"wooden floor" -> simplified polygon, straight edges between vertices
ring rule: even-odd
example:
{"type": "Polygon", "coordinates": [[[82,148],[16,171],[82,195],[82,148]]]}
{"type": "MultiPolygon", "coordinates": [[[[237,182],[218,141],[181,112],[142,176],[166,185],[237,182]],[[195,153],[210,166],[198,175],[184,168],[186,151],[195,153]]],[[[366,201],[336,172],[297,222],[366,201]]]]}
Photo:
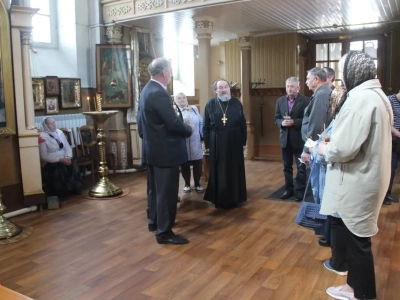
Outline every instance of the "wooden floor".
{"type": "MultiPolygon", "coordinates": [[[[35,228],[33,234],[24,240],[8,245],[0,245],[0,280],[4,286],[35,299],[53,300],[82,299],[202,299],[261,299],[332,299],[324,293],[327,287],[345,283],[345,277],[338,276],[323,267],[322,262],[330,257],[330,249],[318,246],[314,233],[295,224],[294,220],[299,203],[263,199],[283,184],[282,164],[278,162],[246,161],[248,197],[248,203],[243,207],[231,210],[217,210],[194,192],[186,194],[180,193],[183,202],[179,205],[176,225],[174,231],[189,238],[191,243],[181,246],[163,246],[156,243],[154,234],[147,231],[146,213],[146,172],[110,176],[111,181],[131,191],[125,198],[109,200],[88,200],[78,195],[63,201],[60,209],[34,212],[12,218],[14,223],[35,228]]],[[[380,231],[373,239],[377,286],[379,299],[392,300],[400,299],[400,228],[399,203],[382,207],[379,222],[380,231]]],[[[394,194],[399,195],[399,185],[395,184],[394,194]]]]}

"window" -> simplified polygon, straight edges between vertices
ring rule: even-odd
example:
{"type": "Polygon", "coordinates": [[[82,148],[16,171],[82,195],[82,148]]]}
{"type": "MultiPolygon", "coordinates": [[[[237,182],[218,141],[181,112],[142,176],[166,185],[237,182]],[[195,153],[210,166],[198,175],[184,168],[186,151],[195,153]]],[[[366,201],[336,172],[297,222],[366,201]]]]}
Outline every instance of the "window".
{"type": "Polygon", "coordinates": [[[37,47],[57,47],[56,32],[56,18],[55,20],[56,12],[56,1],[52,0],[30,0],[30,6],[33,8],[37,8],[41,9],[32,18],[32,23],[33,27],[32,34],[32,40],[33,44],[37,47]]]}
{"type": "Polygon", "coordinates": [[[375,65],[377,68],[378,66],[378,59],[377,54],[378,44],[378,40],[365,40],[363,41],[356,41],[350,42],[350,50],[357,50],[362,51],[369,55],[374,59],[375,65]]]}
{"type": "Polygon", "coordinates": [[[173,90],[174,94],[182,92],[187,96],[195,96],[194,85],[194,64],[193,45],[169,40],[164,40],[164,56],[170,58],[172,62],[173,76],[173,90]]]}
{"type": "Polygon", "coordinates": [[[334,70],[336,75],[334,83],[336,87],[340,85],[340,80],[339,76],[338,63],[342,55],[342,43],[330,43],[316,44],[316,66],[321,68],[325,67],[329,67],[334,70]]]}

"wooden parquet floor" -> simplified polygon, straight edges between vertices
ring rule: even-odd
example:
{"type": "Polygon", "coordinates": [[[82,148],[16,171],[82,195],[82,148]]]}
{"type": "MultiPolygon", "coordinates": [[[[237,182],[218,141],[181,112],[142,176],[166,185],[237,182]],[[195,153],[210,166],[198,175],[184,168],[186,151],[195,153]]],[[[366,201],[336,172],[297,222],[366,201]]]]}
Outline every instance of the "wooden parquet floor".
{"type": "MultiPolygon", "coordinates": [[[[202,199],[202,195],[194,192],[180,195],[183,201],[179,205],[176,225],[174,231],[189,238],[191,243],[181,246],[157,245],[154,234],[147,231],[146,208],[146,175],[144,171],[131,174],[110,175],[111,180],[123,188],[129,188],[130,192],[126,197],[109,200],[88,200],[81,196],[76,196],[63,200],[60,209],[34,212],[12,218],[12,222],[35,228],[31,236],[19,242],[0,246],[0,280],[4,286],[35,299],[52,300],[89,299],[132,299],[136,300],[157,299],[198,300],[215,299],[256,300],[277,299],[332,299],[324,293],[327,287],[345,283],[345,278],[325,269],[321,263],[330,257],[330,249],[319,247],[314,232],[294,224],[294,218],[299,207],[298,203],[263,199],[283,184],[282,164],[278,162],[248,161],[246,165],[247,175],[248,203],[242,207],[231,210],[217,210],[202,199]]],[[[373,239],[373,249],[375,257],[376,277],[379,299],[392,300],[400,299],[400,228],[399,203],[382,207],[379,222],[380,231],[373,239]]],[[[394,194],[399,195],[399,186],[396,182],[394,194]]]]}

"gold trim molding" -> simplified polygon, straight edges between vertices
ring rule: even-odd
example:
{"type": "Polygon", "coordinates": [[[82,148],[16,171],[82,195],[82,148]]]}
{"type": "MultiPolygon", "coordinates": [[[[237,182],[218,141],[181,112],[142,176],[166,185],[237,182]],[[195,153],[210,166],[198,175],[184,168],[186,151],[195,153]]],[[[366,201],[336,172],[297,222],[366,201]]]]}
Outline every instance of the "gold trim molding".
{"type": "Polygon", "coordinates": [[[35,133],[23,134],[19,134],[18,137],[21,138],[36,137],[40,136],[39,135],[39,133],[37,132],[35,133]]]}

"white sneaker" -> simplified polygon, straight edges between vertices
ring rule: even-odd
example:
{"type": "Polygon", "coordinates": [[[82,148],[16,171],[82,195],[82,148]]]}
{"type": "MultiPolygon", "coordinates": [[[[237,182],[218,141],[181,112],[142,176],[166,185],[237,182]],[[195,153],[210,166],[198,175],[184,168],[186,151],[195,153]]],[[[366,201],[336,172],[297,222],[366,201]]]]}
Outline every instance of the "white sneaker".
{"type": "Polygon", "coordinates": [[[327,294],[336,299],[343,300],[348,300],[354,298],[354,292],[346,292],[342,291],[343,286],[339,286],[335,287],[329,287],[326,291],[327,294]]]}
{"type": "Polygon", "coordinates": [[[183,192],[187,193],[190,192],[191,189],[190,186],[186,186],[183,188],[183,192]]]}
{"type": "Polygon", "coordinates": [[[204,190],[203,189],[201,186],[197,186],[196,188],[195,186],[195,191],[198,193],[203,193],[204,190]]]}

